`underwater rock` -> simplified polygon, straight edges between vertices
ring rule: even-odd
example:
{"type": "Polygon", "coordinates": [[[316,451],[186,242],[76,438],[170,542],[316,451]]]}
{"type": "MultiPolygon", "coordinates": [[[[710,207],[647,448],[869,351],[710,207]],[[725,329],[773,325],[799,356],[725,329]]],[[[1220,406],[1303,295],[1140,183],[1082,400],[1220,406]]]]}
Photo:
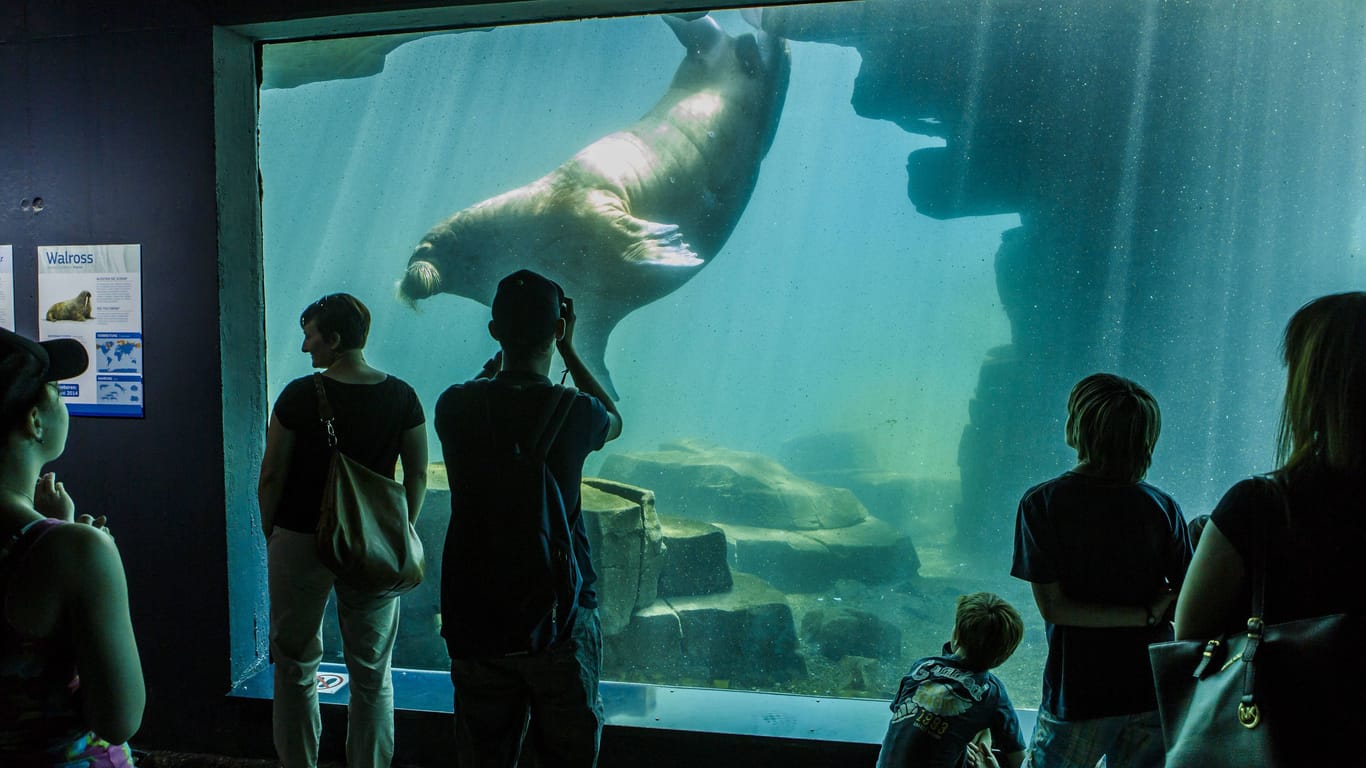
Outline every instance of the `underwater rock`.
{"type": "Polygon", "coordinates": [[[920,561],[909,535],[875,518],[869,518],[853,526],[816,531],[792,531],[717,523],[725,532],[734,552],[734,568],[759,575],[786,592],[816,592],[829,589],[840,579],[850,579],[868,583],[881,583],[901,580],[917,575],[920,561]]]}
{"type": "Polygon", "coordinates": [[[583,515],[597,575],[598,609],[604,635],[616,634],[626,627],[637,608],[649,605],[656,600],[661,568],[664,564],[664,541],[659,518],[655,511],[654,494],[650,491],[597,478],[585,478],[581,487],[583,515]]]}
{"type": "Polygon", "coordinates": [[[660,597],[668,597],[722,593],[731,589],[733,581],[729,565],[725,533],[718,527],[707,523],[666,516],[659,516],[667,554],[658,580],[658,593],[660,597]]]}
{"type": "Polygon", "coordinates": [[[783,593],[751,574],[735,573],[733,589],[723,594],[663,599],[637,612],[624,632],[605,639],[605,676],[710,685],[769,685],[806,676],[805,662],[797,652],[798,645],[792,613],[783,593]]]}
{"type": "Polygon", "coordinates": [[[778,451],[783,465],[803,478],[822,484],[851,490],[873,516],[909,532],[918,526],[919,533],[931,530],[948,518],[960,494],[958,481],[919,477],[882,469],[870,436],[866,433],[847,431],[831,431],[804,435],[785,441],[778,451]]]}
{"type": "Polygon", "coordinates": [[[899,658],[901,650],[901,631],[895,626],[868,612],[841,606],[808,610],[802,621],[802,639],[816,646],[822,656],[832,661],[836,661],[846,657],[867,657],[894,660],[899,658]]]}
{"type": "MultiPolygon", "coordinates": [[[[902,473],[879,471],[858,471],[839,473],[834,472],[811,475],[812,480],[848,488],[863,502],[873,516],[906,530],[912,519],[919,512],[930,512],[935,505],[930,500],[936,494],[928,487],[933,484],[902,473]]],[[[952,491],[953,495],[958,494],[955,482],[952,491]]]]}
{"type": "MultiPolygon", "coordinates": [[[[623,629],[635,608],[655,602],[659,573],[663,565],[663,539],[651,491],[595,478],[585,478],[581,487],[585,525],[593,552],[594,564],[598,572],[599,612],[605,634],[623,629]]],[[[433,462],[428,471],[429,486],[423,508],[415,527],[424,546],[426,565],[423,583],[400,598],[402,618],[395,644],[394,666],[410,668],[444,668],[450,663],[444,640],[440,635],[440,587],[445,539],[450,517],[450,498],[444,465],[433,462]]],[[[327,611],[324,622],[325,660],[341,662],[342,656],[335,611],[327,611]]]]}
{"type": "Polygon", "coordinates": [[[419,586],[400,597],[400,619],[392,664],[403,667],[445,669],[450,662],[444,638],[440,636],[440,589],[445,538],[450,516],[450,494],[444,485],[433,488],[429,487],[421,512],[414,526],[423,545],[425,561],[423,580],[419,586]]]}
{"type": "Polygon", "coordinates": [[[833,431],[803,435],[786,440],[779,448],[778,457],[782,464],[796,474],[810,478],[815,473],[836,473],[880,469],[880,462],[867,434],[849,431],[833,431]]]}
{"type": "Polygon", "coordinates": [[[664,446],[662,451],[612,454],[607,457],[599,474],[653,490],[665,513],[707,522],[790,530],[815,530],[846,527],[866,520],[868,512],[850,490],[823,486],[797,477],[773,459],[759,454],[731,450],[697,441],[682,441],[664,446]]]}
{"type": "Polygon", "coordinates": [[[879,683],[882,668],[879,659],[859,656],[846,656],[839,660],[838,669],[841,680],[840,692],[842,695],[861,694],[866,697],[872,695],[881,697],[890,696],[892,692],[884,691],[879,683]]]}

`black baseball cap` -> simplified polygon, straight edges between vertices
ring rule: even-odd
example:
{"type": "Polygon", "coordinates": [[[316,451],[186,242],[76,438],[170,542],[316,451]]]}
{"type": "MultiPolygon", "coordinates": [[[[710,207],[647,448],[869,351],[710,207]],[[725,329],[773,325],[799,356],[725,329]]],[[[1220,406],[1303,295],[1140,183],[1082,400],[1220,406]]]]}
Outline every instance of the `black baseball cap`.
{"type": "Polygon", "coordinates": [[[85,348],[78,340],[66,338],[37,342],[0,327],[0,426],[7,427],[20,409],[28,408],[36,401],[39,390],[47,383],[72,378],[81,374],[87,369],[89,361],[85,348]]]}
{"type": "Polygon", "coordinates": [[[549,279],[529,270],[520,270],[500,280],[492,305],[492,318],[499,341],[526,344],[545,342],[554,336],[556,321],[561,317],[561,306],[564,296],[561,286],[549,279]]]}

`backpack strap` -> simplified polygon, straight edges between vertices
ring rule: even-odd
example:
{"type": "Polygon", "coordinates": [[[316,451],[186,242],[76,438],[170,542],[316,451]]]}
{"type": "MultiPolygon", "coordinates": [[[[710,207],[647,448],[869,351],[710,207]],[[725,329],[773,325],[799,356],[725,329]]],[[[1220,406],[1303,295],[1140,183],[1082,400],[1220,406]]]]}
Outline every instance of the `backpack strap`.
{"type": "Polygon", "coordinates": [[[558,391],[549,399],[550,403],[538,428],[539,434],[533,433],[536,437],[528,442],[534,447],[531,455],[532,461],[543,462],[567,419],[577,393],[574,388],[556,387],[558,391]]]}
{"type": "MultiPolygon", "coordinates": [[[[531,449],[520,452],[536,463],[543,462],[563,426],[572,407],[578,390],[552,384],[553,391],[547,400],[524,444],[531,449]]],[[[492,413],[491,398],[492,385],[486,380],[477,380],[482,393],[486,422],[491,433],[497,433],[497,425],[492,413]]],[[[518,440],[517,445],[522,446],[522,442],[518,440]]]]}

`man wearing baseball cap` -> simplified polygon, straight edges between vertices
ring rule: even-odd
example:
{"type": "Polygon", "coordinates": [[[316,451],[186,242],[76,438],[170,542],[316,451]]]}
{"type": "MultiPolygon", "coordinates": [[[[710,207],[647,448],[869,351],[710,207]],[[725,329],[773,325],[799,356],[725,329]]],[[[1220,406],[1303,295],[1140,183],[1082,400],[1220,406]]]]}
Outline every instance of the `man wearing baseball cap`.
{"type": "Polygon", "coordinates": [[[603,717],[599,692],[602,638],[597,611],[596,578],[581,510],[580,485],[585,457],[619,435],[623,424],[615,405],[580,359],[573,345],[574,304],[554,281],[524,269],[501,280],[493,302],[489,332],[501,347],[475,380],[447,388],[436,405],[434,421],[450,480],[452,512],[443,560],[442,589],[442,628],[452,660],[458,762],[470,766],[513,766],[521,753],[524,735],[543,765],[586,768],[596,764],[603,717]],[[528,612],[544,618],[530,634],[502,618],[520,598],[519,586],[546,566],[537,540],[548,533],[550,551],[566,551],[568,578],[551,577],[558,589],[547,613],[528,612]],[[552,349],[558,351],[579,392],[554,385],[549,378],[552,349]],[[542,529],[533,523],[537,510],[554,519],[542,529]],[[534,464],[535,482],[526,467],[534,464]]]}

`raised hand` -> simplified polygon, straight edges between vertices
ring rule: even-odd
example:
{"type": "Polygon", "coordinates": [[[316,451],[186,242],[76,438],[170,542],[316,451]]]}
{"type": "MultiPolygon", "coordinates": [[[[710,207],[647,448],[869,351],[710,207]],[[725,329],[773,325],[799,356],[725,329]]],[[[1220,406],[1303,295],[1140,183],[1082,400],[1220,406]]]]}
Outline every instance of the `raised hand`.
{"type": "Polygon", "coordinates": [[[35,486],[33,499],[34,509],[46,517],[71,522],[75,520],[75,504],[62,483],[56,480],[55,473],[49,472],[40,476],[35,486]]]}

